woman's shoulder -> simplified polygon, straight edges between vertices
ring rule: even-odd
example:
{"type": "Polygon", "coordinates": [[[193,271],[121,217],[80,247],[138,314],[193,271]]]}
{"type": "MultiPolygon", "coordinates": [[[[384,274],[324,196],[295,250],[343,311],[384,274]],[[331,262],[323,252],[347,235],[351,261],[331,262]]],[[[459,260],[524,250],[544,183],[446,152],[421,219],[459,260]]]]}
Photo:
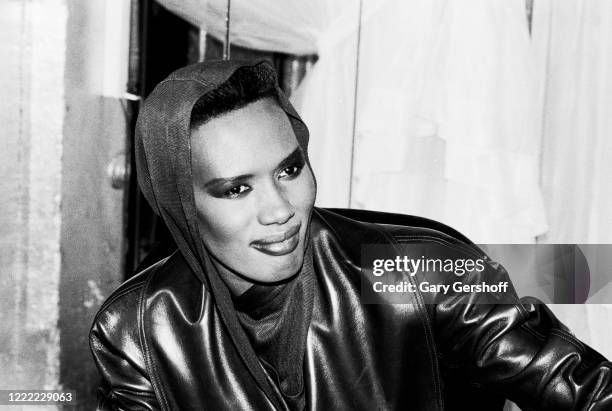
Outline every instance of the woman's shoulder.
{"type": "Polygon", "coordinates": [[[441,240],[450,243],[460,243],[468,245],[474,245],[471,241],[458,231],[440,222],[422,217],[403,214],[353,209],[334,209],[315,208],[313,212],[313,225],[315,231],[320,230],[332,232],[341,238],[358,240],[359,244],[376,243],[401,242],[405,239],[410,238],[428,240],[441,240]]]}
{"type": "Polygon", "coordinates": [[[103,303],[95,317],[89,335],[89,341],[90,349],[99,371],[105,382],[99,391],[113,401],[124,401],[129,404],[142,403],[155,403],[155,397],[149,376],[146,358],[146,351],[142,344],[142,308],[146,299],[146,290],[154,277],[169,270],[173,270],[177,263],[171,255],[142,270],[121,284],[103,303]],[[122,389],[116,390],[117,386],[122,389]],[[130,385],[125,387],[121,385],[130,385]]]}
{"type": "Polygon", "coordinates": [[[101,306],[93,321],[90,332],[90,347],[95,358],[109,350],[118,353],[127,358],[131,358],[132,365],[144,372],[144,353],[141,346],[141,334],[144,330],[143,323],[143,314],[150,312],[160,303],[159,296],[171,294],[183,301],[196,290],[202,287],[194,287],[194,278],[180,252],[176,252],[142,270],[121,284],[117,289],[113,291],[101,306]],[[173,289],[168,288],[169,283],[173,289]]]}
{"type": "Polygon", "coordinates": [[[160,271],[166,270],[176,263],[175,255],[173,254],[143,269],[119,285],[107,298],[98,311],[96,318],[108,311],[115,311],[118,306],[134,305],[145,285],[154,275],[160,271]]]}
{"type": "Polygon", "coordinates": [[[369,266],[370,259],[394,258],[399,255],[420,255],[424,253],[432,257],[485,256],[480,249],[457,231],[441,223],[426,219],[407,215],[384,213],[363,210],[329,209],[314,208],[311,222],[311,239],[316,259],[338,259],[353,267],[369,266]]]}
{"type": "Polygon", "coordinates": [[[156,294],[170,283],[173,287],[180,286],[188,289],[193,287],[193,284],[189,283],[194,276],[190,275],[190,271],[180,252],[176,251],[174,253],[145,268],[119,285],[107,298],[98,311],[93,322],[92,329],[101,328],[116,328],[120,326],[130,328],[137,328],[140,320],[139,315],[140,310],[151,303],[151,296],[156,294]]]}

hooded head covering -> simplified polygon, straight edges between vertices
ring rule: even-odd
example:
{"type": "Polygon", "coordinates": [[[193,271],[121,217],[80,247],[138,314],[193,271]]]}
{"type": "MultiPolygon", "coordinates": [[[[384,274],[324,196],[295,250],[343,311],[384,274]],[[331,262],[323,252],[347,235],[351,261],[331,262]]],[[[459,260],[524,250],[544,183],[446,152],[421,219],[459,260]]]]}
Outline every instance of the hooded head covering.
{"type": "MultiPolygon", "coordinates": [[[[203,282],[210,293],[247,369],[271,401],[278,406],[280,402],[271,389],[251,344],[238,321],[230,293],[215,267],[201,240],[203,233],[199,232],[193,186],[191,158],[190,126],[192,110],[199,98],[223,85],[239,69],[256,68],[271,76],[275,84],[278,103],[287,115],[307,161],[308,129],[277,85],[275,71],[270,64],[263,60],[254,62],[228,61],[213,61],[195,64],[175,71],[154,89],[141,108],[136,126],[135,147],[138,182],[145,197],[153,209],[164,221],[193,273],[203,282]]],[[[303,270],[308,269],[309,259],[305,257],[303,270]]]]}

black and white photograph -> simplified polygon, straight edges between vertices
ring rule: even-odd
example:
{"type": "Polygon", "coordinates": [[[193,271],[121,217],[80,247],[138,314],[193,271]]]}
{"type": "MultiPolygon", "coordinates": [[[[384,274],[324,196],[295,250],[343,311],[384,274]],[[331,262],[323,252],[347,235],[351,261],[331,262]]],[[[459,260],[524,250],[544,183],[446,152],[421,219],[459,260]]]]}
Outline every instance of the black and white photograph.
{"type": "Polygon", "coordinates": [[[612,409],[612,0],[5,0],[0,2],[1,166],[0,231],[0,410],[398,411],[402,410],[547,411],[612,409]]]}

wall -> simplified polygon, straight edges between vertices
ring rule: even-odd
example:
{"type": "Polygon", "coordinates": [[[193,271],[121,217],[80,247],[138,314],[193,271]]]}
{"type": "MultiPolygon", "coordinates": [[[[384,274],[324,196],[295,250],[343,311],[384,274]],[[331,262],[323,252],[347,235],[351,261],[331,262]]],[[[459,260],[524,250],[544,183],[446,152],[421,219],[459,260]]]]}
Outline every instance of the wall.
{"type": "Polygon", "coordinates": [[[94,390],[98,383],[98,378],[88,346],[88,330],[102,301],[122,281],[123,247],[123,191],[112,189],[106,168],[112,159],[124,153],[126,137],[126,120],[121,100],[101,96],[104,62],[104,0],[68,0],[69,14],[66,37],[66,55],[65,88],[66,108],[63,137],[62,212],[61,243],[62,256],[60,290],[60,337],[61,341],[60,378],[63,384],[77,390],[81,399],[79,408],[90,409],[94,390]]]}
{"type": "Polygon", "coordinates": [[[77,409],[93,409],[93,397],[98,378],[88,347],[88,330],[100,303],[123,278],[123,190],[112,190],[107,173],[108,163],[124,151],[126,139],[126,120],[121,100],[101,96],[104,61],[104,0],[14,0],[0,3],[0,84],[3,94],[0,104],[0,138],[2,145],[0,152],[0,255],[0,389],[77,389],[77,409]]]}
{"type": "Polygon", "coordinates": [[[0,3],[0,60],[2,65],[0,83],[3,94],[0,104],[0,137],[2,144],[0,155],[0,191],[3,197],[0,203],[0,388],[57,388],[59,384],[59,332],[57,325],[59,314],[60,249],[59,245],[61,217],[60,211],[62,136],[64,109],[63,77],[64,73],[65,32],[67,9],[64,0],[13,1],[0,3]]]}

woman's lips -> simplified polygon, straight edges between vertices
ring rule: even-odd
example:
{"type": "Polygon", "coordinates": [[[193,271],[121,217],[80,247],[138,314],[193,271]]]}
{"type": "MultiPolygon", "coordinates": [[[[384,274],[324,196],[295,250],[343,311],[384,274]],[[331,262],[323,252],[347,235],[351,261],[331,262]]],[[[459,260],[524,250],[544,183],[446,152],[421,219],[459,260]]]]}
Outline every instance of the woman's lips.
{"type": "Polygon", "coordinates": [[[288,254],[294,251],[297,247],[299,243],[299,238],[300,224],[292,227],[283,233],[275,234],[252,242],[251,245],[257,250],[269,255],[276,256],[280,256],[288,254]]]}

